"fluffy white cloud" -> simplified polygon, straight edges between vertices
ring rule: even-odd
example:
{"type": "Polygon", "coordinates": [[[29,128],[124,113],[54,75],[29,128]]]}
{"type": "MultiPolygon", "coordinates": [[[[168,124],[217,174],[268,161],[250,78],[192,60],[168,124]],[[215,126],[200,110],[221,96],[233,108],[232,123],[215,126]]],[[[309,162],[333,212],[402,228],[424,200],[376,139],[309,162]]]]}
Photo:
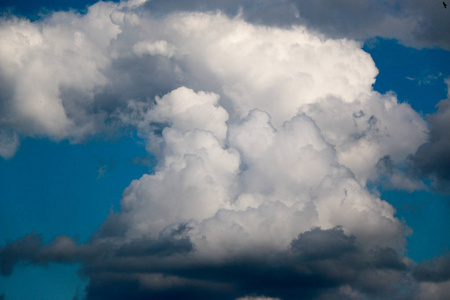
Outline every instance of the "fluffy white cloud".
{"type": "Polygon", "coordinates": [[[361,50],[358,43],[346,40],[332,40],[309,33],[304,27],[298,27],[288,30],[252,25],[240,19],[231,20],[222,15],[191,14],[169,17],[167,21],[176,45],[181,43],[179,56],[184,56],[201,70],[193,74],[204,83],[211,74],[220,87],[220,91],[232,104],[231,108],[239,117],[245,117],[250,109],[257,108],[268,112],[276,126],[296,115],[301,105],[314,102],[319,98],[331,95],[338,95],[345,102],[351,102],[362,95],[370,93],[377,71],[369,55],[361,50]]]}
{"type": "MultiPolygon", "coordinates": [[[[158,142],[162,158],[154,174],[144,176],[130,185],[125,192],[123,202],[123,214],[128,223],[127,239],[148,236],[155,237],[167,227],[180,222],[188,222],[191,229],[191,238],[203,258],[209,254],[215,258],[250,251],[283,250],[298,234],[315,226],[331,228],[341,224],[348,234],[353,234],[366,244],[402,247],[404,230],[403,225],[393,217],[394,209],[388,204],[371,195],[338,160],[335,148],[327,143],[313,120],[305,115],[296,116],[277,129],[270,123],[270,115],[260,110],[252,110],[246,118],[236,124],[231,122],[225,146],[208,128],[175,125],[164,128],[159,139],[150,133],[150,143],[158,142]]],[[[157,101],[155,108],[147,112],[146,117],[153,111],[157,115],[173,104],[170,111],[177,111],[172,120],[164,119],[169,125],[189,117],[201,124],[201,118],[208,120],[209,114],[204,114],[205,110],[219,110],[212,102],[207,106],[197,105],[186,111],[183,99],[190,99],[194,103],[195,93],[182,87],[157,101]]],[[[206,93],[198,92],[197,98],[205,97],[206,93]]]]}
{"type": "MultiPolygon", "coordinates": [[[[226,122],[229,116],[226,110],[222,107],[218,105],[219,95],[212,93],[208,93],[202,92],[196,93],[192,90],[185,87],[181,87],[160,98],[157,96],[155,101],[157,105],[152,109],[152,104],[134,101],[129,102],[125,111],[119,111],[117,117],[125,124],[131,124],[137,128],[141,135],[152,134],[152,130],[160,130],[165,126],[185,131],[190,130],[199,129],[211,132],[222,144],[226,138],[227,128],[226,122]]],[[[152,140],[148,141],[152,143],[154,139],[158,139],[158,136],[152,136],[152,140]]]]}
{"type": "Polygon", "coordinates": [[[2,20],[0,24],[0,38],[3,42],[0,47],[0,57],[1,75],[5,82],[5,89],[10,92],[2,95],[2,123],[7,125],[26,135],[45,135],[56,139],[67,138],[77,138],[96,131],[95,125],[96,113],[92,111],[92,96],[96,89],[105,85],[107,81],[102,71],[111,63],[106,51],[110,42],[118,33],[118,27],[109,21],[109,16],[116,6],[105,3],[99,3],[89,8],[87,15],[81,16],[70,13],[56,13],[42,22],[32,23],[27,20],[12,18],[2,20]]]}

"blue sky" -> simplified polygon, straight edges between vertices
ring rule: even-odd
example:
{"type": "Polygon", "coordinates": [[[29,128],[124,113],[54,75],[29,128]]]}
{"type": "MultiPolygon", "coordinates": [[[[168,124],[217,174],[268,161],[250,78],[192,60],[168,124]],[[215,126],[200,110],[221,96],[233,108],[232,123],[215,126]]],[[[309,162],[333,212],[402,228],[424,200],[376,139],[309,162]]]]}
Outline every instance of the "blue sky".
{"type": "Polygon", "coordinates": [[[374,89],[382,93],[389,91],[394,91],[398,96],[399,100],[410,104],[415,110],[424,114],[430,114],[436,111],[436,104],[447,96],[447,87],[443,79],[447,78],[450,70],[450,57],[447,51],[440,49],[417,49],[400,45],[396,40],[387,40],[378,38],[371,41],[366,42],[363,49],[371,54],[380,72],[374,85],[374,89]]]}
{"type": "Polygon", "coordinates": [[[75,0],[63,1],[48,0],[36,1],[18,1],[6,0],[2,2],[2,9],[12,9],[16,15],[21,15],[26,16],[32,18],[37,18],[40,13],[48,11],[52,11],[73,9],[77,10],[82,11],[86,9],[88,5],[93,5],[96,1],[75,0]]]}
{"type": "MultiPolygon", "coordinates": [[[[61,99],[67,122],[50,114],[51,109],[42,112],[44,114],[30,117],[25,113],[14,114],[21,110],[20,103],[26,103],[28,94],[25,90],[21,95],[21,87],[29,83],[24,75],[9,78],[5,70],[1,78],[7,78],[14,83],[10,89],[10,83],[5,79],[6,96],[0,99],[5,110],[14,107],[8,115],[6,112],[0,116],[0,124],[8,133],[13,132],[13,136],[21,140],[14,154],[0,159],[0,191],[1,191],[1,201],[0,201],[0,248],[32,232],[42,235],[44,245],[52,242],[58,236],[64,235],[76,239],[78,244],[89,245],[91,248],[106,242],[108,238],[117,238],[116,245],[124,245],[119,252],[111,254],[120,256],[122,252],[130,251],[127,245],[135,245],[138,252],[150,248],[139,248],[140,238],[159,242],[170,230],[179,232],[181,237],[176,236],[176,241],[191,241],[200,251],[202,246],[195,243],[195,235],[184,236],[181,230],[182,226],[192,227],[201,232],[203,229],[206,240],[209,232],[216,230],[227,231],[226,227],[217,230],[218,227],[204,228],[204,224],[218,224],[219,228],[226,216],[219,218],[225,209],[234,210],[224,204],[218,205],[214,215],[207,217],[201,216],[196,219],[196,213],[193,217],[186,216],[171,222],[172,215],[166,211],[178,209],[176,197],[203,199],[202,192],[209,197],[211,194],[221,195],[222,190],[213,189],[214,192],[209,192],[209,184],[204,185],[200,175],[216,169],[215,160],[223,159],[230,169],[235,161],[230,158],[236,153],[240,153],[242,161],[248,159],[246,164],[243,163],[238,169],[245,174],[236,184],[242,184],[241,190],[249,189],[241,194],[241,199],[253,194],[270,198],[271,196],[290,198],[290,187],[285,187],[281,179],[279,185],[275,185],[271,193],[260,187],[261,182],[278,182],[277,176],[260,176],[265,170],[277,174],[277,167],[272,155],[260,156],[261,165],[256,159],[252,160],[252,154],[258,152],[254,149],[248,154],[241,144],[240,136],[245,136],[245,132],[252,132],[253,129],[257,135],[258,127],[248,127],[243,126],[254,119],[254,125],[265,118],[256,114],[247,116],[247,111],[242,116],[237,113],[241,108],[236,99],[247,101],[247,97],[260,97],[262,94],[271,94],[275,89],[261,88],[262,92],[254,92],[250,87],[244,97],[236,96],[240,91],[245,90],[246,87],[235,88],[234,82],[230,78],[246,74],[245,68],[240,68],[232,59],[221,68],[223,74],[229,71],[233,76],[223,75],[219,72],[211,76],[205,70],[213,66],[221,65],[214,60],[218,58],[212,55],[203,61],[208,61],[210,65],[201,63],[202,59],[201,50],[198,50],[200,58],[183,61],[171,47],[183,47],[177,44],[176,37],[166,37],[169,42],[161,42],[165,38],[164,35],[174,31],[172,28],[161,31],[165,34],[155,33],[160,41],[139,48],[139,43],[135,43],[136,37],[148,33],[144,25],[141,31],[134,31],[133,26],[138,27],[131,15],[129,19],[124,18],[123,25],[128,31],[123,30],[123,33],[111,39],[107,52],[95,52],[97,50],[87,53],[85,57],[96,60],[101,55],[111,55],[112,64],[104,63],[100,58],[96,61],[98,69],[91,71],[92,64],[84,64],[85,61],[80,59],[79,65],[81,71],[84,67],[88,78],[86,81],[94,82],[92,86],[75,76],[67,75],[69,81],[63,81],[59,86],[59,95],[55,99],[61,99]],[[216,142],[206,143],[203,149],[182,156],[184,147],[195,147],[179,141],[196,141],[197,144],[209,138],[205,136],[190,136],[186,132],[197,132],[203,126],[217,137],[217,144],[222,149],[236,148],[226,154],[219,154],[223,156],[211,156],[211,167],[209,167],[209,156],[206,159],[202,151],[210,152],[208,147],[216,142]],[[164,104],[183,107],[177,97],[184,96],[185,101],[199,101],[198,105],[204,105],[201,112],[198,113],[192,107],[187,116],[177,115],[170,106],[164,107],[164,104]],[[205,171],[200,167],[187,175],[174,175],[177,164],[190,167],[198,166],[188,159],[194,155],[200,155],[206,163],[205,171]],[[225,112],[230,116],[228,136],[221,138],[225,112]],[[168,204],[161,204],[160,206],[147,206],[146,201],[152,202],[152,199],[165,199],[168,204]],[[155,167],[163,179],[155,184],[152,177],[144,174],[153,174],[155,167]],[[157,219],[159,215],[167,219],[166,227],[159,227],[161,222],[151,223],[150,219],[157,219]],[[219,102],[210,94],[193,93],[202,90],[216,93],[223,99],[219,102]],[[186,182],[200,182],[196,188],[183,190],[183,186],[186,182]],[[186,86],[194,91],[191,93],[184,90],[178,90],[178,93],[167,94],[179,86],[186,86]],[[135,43],[133,57],[125,50],[127,43],[135,43]],[[155,96],[162,97],[161,103],[154,101],[155,96]],[[232,139],[234,132],[244,132],[232,139]],[[123,226],[125,234],[117,227],[123,226]],[[120,132],[118,134],[111,134],[112,130],[120,132]],[[67,82],[76,82],[71,87],[67,82]],[[121,239],[125,237],[130,239],[125,242],[121,239]],[[91,133],[86,128],[94,128],[91,133]],[[161,128],[168,127],[161,133],[161,128]],[[100,232],[99,237],[93,233],[100,232]],[[211,119],[206,118],[205,115],[211,116],[211,119]],[[12,92],[13,97],[7,98],[12,92]],[[117,51],[117,57],[112,54],[117,51]],[[178,150],[181,153],[178,159],[178,150]],[[174,62],[177,58],[180,62],[174,62]],[[155,230],[155,236],[151,230],[155,230]]],[[[430,115],[436,115],[438,102],[447,98],[447,89],[446,79],[450,77],[450,52],[445,40],[442,42],[437,38],[434,40],[421,37],[412,38],[401,32],[387,34],[382,30],[379,32],[370,22],[360,26],[367,26],[366,31],[362,32],[347,30],[347,26],[340,27],[339,19],[334,30],[329,30],[324,21],[322,26],[320,21],[320,7],[302,6],[302,1],[293,1],[302,16],[302,9],[310,9],[318,13],[318,19],[300,19],[300,24],[321,31],[327,36],[335,39],[343,36],[350,39],[357,39],[362,47],[371,56],[379,73],[372,88],[382,94],[393,91],[399,103],[408,103],[417,114],[412,117],[410,133],[405,134],[406,137],[414,136],[415,128],[422,128],[421,122],[426,122],[430,115]]],[[[408,154],[415,155],[416,149],[427,140],[419,133],[411,139],[411,144],[405,153],[389,152],[389,149],[397,149],[383,144],[391,140],[379,138],[381,146],[370,140],[369,145],[372,145],[374,149],[388,149],[381,155],[391,155],[395,167],[403,176],[415,182],[416,186],[421,186],[417,182],[422,181],[425,182],[425,188],[412,191],[399,185],[393,187],[373,184],[370,179],[366,183],[366,177],[374,179],[375,165],[366,167],[370,171],[358,173],[358,169],[353,169],[353,165],[344,160],[338,162],[352,170],[352,180],[361,183],[362,189],[370,190],[375,195],[379,193],[379,198],[385,200],[398,210],[394,216],[401,220],[391,227],[401,228],[402,221],[414,231],[406,237],[407,240],[404,253],[400,254],[418,263],[430,260],[447,252],[450,246],[449,215],[450,214],[450,197],[432,182],[441,180],[433,177],[435,173],[422,173],[420,170],[412,176],[404,166],[408,154]]],[[[41,261],[38,259],[21,258],[11,275],[2,277],[0,281],[0,295],[5,294],[5,299],[72,299],[74,296],[87,299],[107,299],[108,295],[96,281],[98,274],[93,276],[88,267],[97,266],[89,259],[69,260],[70,264],[58,264],[57,259],[45,258],[41,261]],[[80,270],[86,274],[81,277],[76,274],[80,270]],[[83,291],[88,286],[86,293],[83,291]]],[[[38,11],[44,11],[50,15],[49,11],[68,10],[69,7],[86,13],[86,6],[96,3],[94,1],[7,1],[2,3],[2,8],[13,7],[12,14],[28,17],[39,22],[38,11]]],[[[244,18],[249,24],[267,23],[267,26],[275,26],[286,20],[267,18],[267,13],[273,10],[276,17],[284,8],[264,6],[264,9],[252,11],[250,4],[244,8],[244,18]]],[[[276,129],[274,132],[284,132],[280,121],[288,122],[293,115],[286,116],[268,101],[253,107],[253,101],[243,105],[244,108],[266,111],[276,129]]],[[[323,227],[323,234],[342,237],[339,229],[332,229],[334,226],[343,226],[346,235],[354,234],[357,240],[365,241],[372,229],[368,224],[367,232],[360,233],[349,223],[315,223],[312,220],[311,224],[318,224],[323,227]]],[[[261,288],[257,283],[253,290],[246,288],[229,294],[224,293],[224,299],[237,299],[237,296],[256,295],[278,296],[283,299],[293,297],[281,289],[274,288],[273,290],[261,288]]],[[[295,107],[305,111],[309,118],[314,121],[314,126],[307,125],[309,121],[301,121],[305,129],[319,126],[319,131],[310,130],[309,136],[320,135],[318,132],[327,132],[329,129],[319,114],[314,114],[314,111],[306,107],[295,107]]],[[[315,234],[317,232],[310,228],[301,229],[294,237],[289,237],[293,241],[285,244],[293,247],[298,244],[306,249],[308,234],[315,234]]],[[[172,5],[164,5],[156,1],[141,10],[154,10],[159,17],[178,9],[175,0],[172,5]]],[[[131,289],[126,281],[113,281],[118,287],[117,295],[134,295],[138,299],[139,293],[131,289]]],[[[358,280],[349,279],[348,284],[356,293],[377,297],[367,292],[369,289],[359,286],[358,280]]],[[[391,240],[400,240],[404,233],[392,233],[395,238],[385,235],[386,249],[395,249],[396,242],[391,240]]],[[[317,290],[308,290],[307,294],[313,299],[318,295],[326,295],[334,292],[329,286],[317,290]]],[[[377,116],[379,122],[387,122],[386,128],[403,128],[403,123],[388,123],[390,117],[377,116]]],[[[257,220],[249,217],[238,222],[245,229],[248,226],[248,235],[252,236],[251,221],[244,220],[257,220]]],[[[360,71],[346,66],[344,72],[367,72],[371,75],[370,64],[368,64],[367,71],[362,66],[360,71]]],[[[185,52],[196,51],[191,49],[201,49],[201,43],[209,44],[200,39],[198,48],[187,42],[185,52]]],[[[345,100],[346,94],[337,88],[329,93],[345,100]]],[[[227,176],[212,174],[209,178],[217,183],[227,176]]],[[[355,46],[348,46],[345,51],[349,51],[352,55],[360,55],[355,46]]],[[[167,271],[165,276],[185,276],[183,272],[167,271]]],[[[327,151],[340,151],[346,147],[336,144],[327,151]]],[[[324,149],[322,153],[325,165],[332,165],[324,149]]],[[[57,17],[47,23],[50,27],[59,22],[67,25],[57,17]]],[[[184,291],[181,288],[181,295],[190,295],[199,291],[187,289],[184,291]]],[[[225,31],[233,27],[234,21],[222,21],[221,25],[230,22],[231,25],[224,25],[225,31]]],[[[191,207],[195,208],[197,204],[181,206],[180,210],[190,211],[191,207]]],[[[318,201],[316,204],[319,216],[326,215],[326,209],[322,212],[318,201]]],[[[373,230],[377,231],[378,214],[373,219],[373,230]]],[[[2,29],[6,31],[16,25],[5,23],[2,29]]],[[[306,209],[301,210],[302,219],[309,219],[306,209]]],[[[75,30],[86,30],[82,21],[75,30]]],[[[51,57],[59,59],[60,52],[52,52],[51,57]]],[[[333,135],[323,137],[331,145],[333,135]]],[[[217,7],[228,13],[230,11],[229,7],[221,7],[221,4],[217,7]]],[[[267,203],[253,208],[256,211],[262,210],[267,203]]],[[[386,8],[378,7],[374,9],[374,15],[386,8]]],[[[132,7],[116,8],[123,11],[136,9],[132,7]]],[[[301,94],[315,98],[316,92],[301,94]]],[[[173,252],[182,251],[176,243],[173,252]]],[[[266,241],[256,234],[255,241],[266,241]]],[[[199,9],[195,5],[192,8],[183,8],[189,11],[199,9]]],[[[39,49],[30,53],[44,53],[45,50],[39,49]]],[[[179,289],[169,295],[175,297],[180,291],[179,289]]],[[[140,15],[143,20],[146,16],[151,19],[154,15],[140,15]]],[[[84,57],[84,50],[79,50],[79,57],[84,57]]],[[[201,211],[205,204],[198,204],[198,211],[201,211]]],[[[46,70],[42,71],[42,78],[47,78],[46,70]]],[[[361,110],[370,111],[371,107],[364,106],[361,110]]],[[[39,81],[34,86],[45,84],[46,81],[39,81]]],[[[158,23],[155,28],[163,28],[165,25],[158,23]]],[[[282,136],[277,140],[282,149],[282,136]]],[[[232,273],[234,265],[225,270],[232,273]]],[[[234,189],[234,186],[224,184],[228,189],[234,189]]],[[[204,279],[200,276],[192,277],[195,280],[204,279]]],[[[421,295],[425,295],[426,289],[422,287],[421,295]]],[[[351,198],[352,192],[346,187],[345,196],[348,190],[351,198]]],[[[345,17],[345,4],[341,8],[345,17]]],[[[59,101],[52,102],[53,100],[48,102],[50,106],[59,101]]],[[[313,69],[304,72],[314,74],[313,69]]],[[[269,71],[278,74],[278,69],[269,71]]],[[[319,86],[318,79],[311,75],[319,86]]],[[[326,105],[317,100],[317,105],[326,105]]],[[[290,152],[281,152],[288,157],[290,152]]],[[[320,189],[312,194],[321,194],[320,189]]],[[[223,239],[233,244],[226,236],[223,239]]],[[[287,92],[278,94],[282,98],[287,92]]],[[[281,164],[280,170],[288,166],[281,164]]],[[[6,71],[9,65],[2,65],[6,71]]],[[[259,85],[256,83],[248,86],[254,87],[259,85]]],[[[221,240],[221,232],[216,240],[221,240]]],[[[308,165],[303,165],[302,168],[308,169],[308,165]]],[[[32,58],[27,61],[31,66],[32,58]]],[[[199,294],[208,295],[209,291],[199,294]]],[[[191,266],[195,272],[201,272],[191,266]]],[[[50,80],[55,73],[50,73],[50,80]]],[[[315,174],[314,167],[310,174],[315,174]]],[[[200,0],[198,6],[203,8],[200,0]]],[[[409,111],[404,113],[411,117],[409,111]]],[[[53,64],[57,67],[60,61],[53,64]]],[[[210,270],[213,277],[216,273],[210,270]]],[[[416,1],[420,7],[422,2],[416,1]]],[[[153,33],[148,35],[154,39],[153,33]]],[[[393,293],[392,289],[385,293],[393,293]]],[[[94,41],[96,34],[93,29],[94,41]]],[[[365,9],[363,4],[359,9],[365,9]]],[[[229,255],[226,250],[223,255],[229,255]]],[[[366,131],[362,135],[369,135],[366,131]]],[[[309,151],[301,155],[308,155],[309,151]]],[[[247,270],[241,272],[246,275],[247,270]]],[[[343,217],[352,219],[352,216],[343,217]]],[[[329,238],[328,241],[333,241],[333,238],[329,238]]],[[[91,51],[89,47],[83,48],[91,51]]],[[[355,215],[355,221],[359,215],[355,215]]],[[[177,260],[173,264],[177,266],[177,260]]],[[[139,282],[145,282],[142,278],[139,282]]],[[[252,140],[250,135],[247,139],[252,140]]],[[[73,17],[74,21],[78,16],[73,17]]],[[[45,246],[42,246],[45,253],[45,246]]]]}
{"type": "MultiPolygon", "coordinates": [[[[12,159],[1,161],[1,189],[3,193],[0,212],[2,245],[31,232],[35,232],[43,235],[44,240],[49,241],[59,234],[77,237],[80,242],[86,242],[106,218],[110,211],[119,209],[122,192],[133,179],[137,179],[151,168],[151,164],[145,165],[135,163],[135,158],[147,156],[142,144],[136,143],[132,137],[124,137],[113,140],[92,140],[85,144],[72,145],[67,142],[56,143],[45,139],[27,139],[22,142],[20,149],[12,159]]],[[[3,278],[0,285],[1,291],[7,294],[9,299],[23,299],[27,298],[44,299],[70,299],[78,289],[82,290],[86,282],[77,275],[78,265],[59,265],[51,264],[47,266],[21,266],[11,277],[3,278]],[[24,282],[28,283],[26,289],[21,288],[24,282]]]]}
{"type": "Polygon", "coordinates": [[[127,136],[113,141],[91,141],[85,144],[72,145],[67,142],[56,143],[43,139],[27,139],[23,141],[20,149],[14,158],[9,160],[2,160],[2,191],[6,192],[5,200],[2,204],[2,221],[6,222],[2,225],[2,235],[4,241],[14,239],[27,233],[33,231],[45,233],[45,239],[51,239],[56,235],[66,234],[79,237],[80,241],[86,241],[106,217],[110,209],[119,209],[121,194],[131,180],[135,179],[152,167],[133,163],[136,157],[146,157],[146,151],[127,136]],[[87,190],[90,198],[85,199],[87,190]]]}

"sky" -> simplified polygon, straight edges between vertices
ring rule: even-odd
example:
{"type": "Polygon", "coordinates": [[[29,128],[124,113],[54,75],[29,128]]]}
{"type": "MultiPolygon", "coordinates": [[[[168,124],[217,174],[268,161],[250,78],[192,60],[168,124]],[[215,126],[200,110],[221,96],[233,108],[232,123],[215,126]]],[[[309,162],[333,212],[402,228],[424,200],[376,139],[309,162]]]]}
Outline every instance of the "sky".
{"type": "Polygon", "coordinates": [[[237,299],[450,299],[450,133],[450,11],[439,1],[307,0],[192,1],[132,0],[119,2],[22,0],[1,2],[0,42],[0,299],[237,299]]]}

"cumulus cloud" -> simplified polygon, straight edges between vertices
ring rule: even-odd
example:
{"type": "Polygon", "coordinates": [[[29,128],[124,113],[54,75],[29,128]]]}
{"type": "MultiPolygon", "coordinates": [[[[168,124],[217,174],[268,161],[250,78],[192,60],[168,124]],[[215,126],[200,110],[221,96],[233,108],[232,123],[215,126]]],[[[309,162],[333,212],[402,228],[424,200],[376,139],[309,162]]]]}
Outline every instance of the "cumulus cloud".
{"type": "Polygon", "coordinates": [[[2,107],[1,124],[26,135],[44,135],[55,139],[68,138],[76,139],[95,130],[96,119],[102,112],[95,112],[91,101],[94,90],[105,85],[107,81],[101,70],[110,64],[106,55],[106,48],[110,41],[118,32],[116,26],[98,17],[103,14],[106,18],[111,13],[112,5],[100,3],[91,7],[88,14],[82,17],[69,13],[57,13],[39,23],[31,23],[30,21],[13,17],[2,19],[0,25],[0,36],[3,41],[0,53],[1,74],[7,93],[2,93],[1,98],[2,107]]]}
{"type": "MultiPolygon", "coordinates": [[[[361,43],[345,39],[332,39],[301,26],[283,28],[251,24],[240,15],[231,18],[220,12],[182,12],[163,14],[148,10],[152,2],[99,3],[91,7],[86,15],[59,12],[37,22],[11,18],[2,20],[0,36],[9,43],[0,45],[1,76],[6,79],[6,93],[2,96],[1,124],[17,134],[77,140],[118,127],[132,128],[146,142],[147,150],[158,158],[154,171],[132,182],[124,192],[120,212],[112,214],[84,246],[69,238],[60,236],[47,246],[33,233],[0,249],[1,274],[9,275],[14,265],[21,261],[42,264],[52,261],[82,263],[82,273],[88,276],[87,299],[160,299],[199,298],[229,299],[260,296],[285,299],[326,297],[331,294],[346,297],[402,297],[401,293],[411,293],[418,287],[408,274],[412,262],[403,256],[406,235],[411,231],[394,216],[396,209],[366,189],[366,182],[377,178],[379,162],[389,156],[390,177],[398,166],[426,140],[426,122],[406,104],[399,103],[393,94],[379,94],[372,89],[377,70],[370,56],[361,49],[361,43]]],[[[12,156],[11,151],[2,151],[3,156],[12,156]]],[[[393,179],[393,184],[406,186],[393,179]]]]}

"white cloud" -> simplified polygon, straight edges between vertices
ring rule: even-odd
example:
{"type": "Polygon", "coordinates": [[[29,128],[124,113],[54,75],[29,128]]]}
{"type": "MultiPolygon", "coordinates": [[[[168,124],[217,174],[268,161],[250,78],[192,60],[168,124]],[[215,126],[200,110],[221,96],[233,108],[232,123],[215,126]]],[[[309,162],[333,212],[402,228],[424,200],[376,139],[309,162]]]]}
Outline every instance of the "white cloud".
{"type": "Polygon", "coordinates": [[[359,44],[345,40],[329,40],[312,34],[302,27],[287,30],[251,25],[239,19],[231,20],[221,15],[201,15],[194,14],[169,18],[170,27],[183,43],[182,53],[206,70],[207,74],[197,74],[205,81],[204,77],[214,75],[221,84],[222,93],[233,103],[233,109],[243,118],[252,108],[259,108],[271,114],[274,124],[279,125],[296,114],[302,104],[314,102],[318,98],[330,95],[338,95],[346,102],[351,102],[361,95],[370,92],[377,71],[373,62],[366,53],[359,49],[359,44]]]}
{"type": "MultiPolygon", "coordinates": [[[[130,185],[124,194],[123,205],[124,216],[128,223],[127,238],[135,238],[148,235],[155,237],[166,227],[178,222],[189,222],[192,232],[192,239],[202,257],[218,258],[249,251],[256,252],[271,249],[279,251],[285,248],[298,234],[316,225],[328,229],[341,224],[347,232],[356,236],[367,244],[402,247],[404,230],[403,225],[393,217],[394,209],[388,204],[376,198],[363,188],[347,169],[338,163],[336,150],[324,138],[314,121],[305,115],[299,115],[287,121],[277,129],[270,123],[270,115],[259,110],[253,110],[242,122],[230,124],[225,147],[207,128],[169,127],[163,128],[160,140],[151,135],[149,143],[159,142],[161,159],[154,174],[144,176],[130,185]]],[[[174,94],[180,97],[187,95],[193,98],[193,92],[182,88],[159,100],[153,111],[165,111],[158,106],[174,105],[171,109],[182,113],[173,115],[174,120],[191,117],[201,124],[200,120],[210,115],[203,113],[205,107],[197,106],[190,110],[183,109],[185,103],[173,99],[174,94]]],[[[199,91],[198,98],[206,95],[199,91]]]]}
{"type": "Polygon", "coordinates": [[[12,95],[3,99],[7,108],[2,113],[2,121],[23,134],[30,135],[45,135],[56,139],[67,138],[78,138],[95,131],[95,116],[89,109],[95,89],[104,86],[107,80],[102,72],[110,63],[106,49],[111,41],[119,32],[117,27],[108,20],[114,6],[106,3],[100,3],[90,7],[88,14],[81,16],[70,13],[55,13],[49,18],[39,23],[32,23],[26,20],[13,18],[1,20],[0,37],[3,42],[0,48],[0,64],[2,68],[2,76],[8,84],[12,95]]]}
{"type": "Polygon", "coordinates": [[[201,129],[210,132],[223,143],[226,137],[227,129],[226,121],[228,120],[229,116],[226,110],[222,107],[218,105],[219,95],[212,93],[206,93],[201,91],[197,94],[192,90],[185,87],[181,87],[160,98],[156,97],[156,105],[152,110],[152,106],[146,103],[130,101],[125,112],[119,111],[119,118],[126,124],[132,124],[146,134],[151,134],[152,125],[161,126],[156,124],[170,125],[170,127],[185,131],[197,129],[201,129]]]}

